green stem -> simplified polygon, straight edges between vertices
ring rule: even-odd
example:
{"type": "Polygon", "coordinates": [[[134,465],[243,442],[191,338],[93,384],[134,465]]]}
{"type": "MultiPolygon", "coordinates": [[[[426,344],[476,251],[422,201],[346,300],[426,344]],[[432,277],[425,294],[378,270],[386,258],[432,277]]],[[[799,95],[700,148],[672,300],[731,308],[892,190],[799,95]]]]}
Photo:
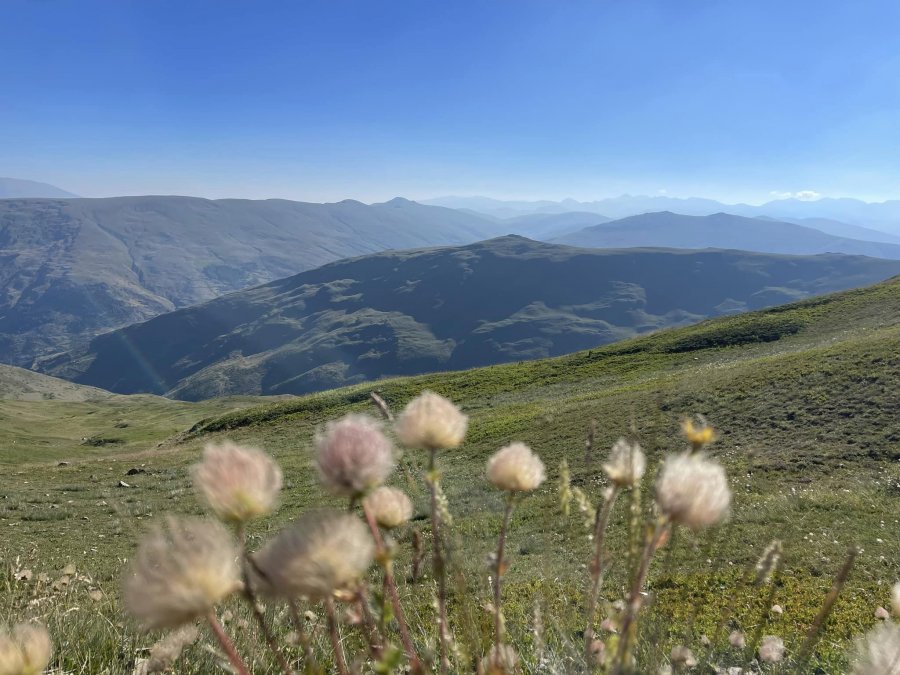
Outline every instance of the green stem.
{"type": "Polygon", "coordinates": [[[495,564],[494,601],[494,632],[495,654],[499,655],[503,632],[501,604],[502,600],[501,583],[505,568],[504,561],[505,542],[509,524],[514,506],[514,493],[508,493],[503,520],[498,540],[498,547],[495,564]]]}

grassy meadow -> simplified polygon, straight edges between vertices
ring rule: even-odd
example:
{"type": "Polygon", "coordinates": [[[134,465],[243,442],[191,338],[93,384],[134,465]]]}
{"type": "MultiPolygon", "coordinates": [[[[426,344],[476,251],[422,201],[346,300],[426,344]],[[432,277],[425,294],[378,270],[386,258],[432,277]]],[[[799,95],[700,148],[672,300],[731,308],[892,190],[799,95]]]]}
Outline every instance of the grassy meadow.
{"type": "MultiPolygon", "coordinates": [[[[679,529],[653,562],[647,589],[651,598],[641,620],[640,672],[658,672],[674,645],[688,645],[701,659],[695,672],[714,672],[709,664],[750,667],[754,659],[752,638],[773,633],[785,639],[788,660],[763,672],[845,672],[852,639],[875,625],[875,607],[889,605],[892,584],[900,579],[900,279],[871,287],[658,333],[559,358],[383,381],[285,400],[234,399],[187,403],[140,395],[89,401],[0,401],[0,615],[12,620],[36,617],[46,622],[56,646],[53,664],[63,672],[130,673],[159,635],[142,635],[122,612],[117,601],[122,570],[149,524],[167,513],[200,514],[188,472],[206,443],[227,439],[269,450],[285,471],[285,487],[277,514],[249,531],[253,549],[305,508],[343,504],[323,493],[312,465],[312,437],[325,422],[351,411],[376,413],[367,396],[374,390],[396,411],[423,389],[431,389],[457,402],[471,418],[466,444],[439,459],[453,523],[448,536],[453,574],[449,616],[459,650],[455,667],[465,672],[492,644],[488,556],[495,548],[504,499],[484,479],[485,461],[496,449],[516,439],[529,444],[547,463],[548,480],[517,507],[510,528],[503,604],[509,638],[521,654],[524,672],[579,672],[585,591],[591,547],[587,515],[574,504],[568,517],[561,512],[558,485],[560,462],[567,461],[573,481],[596,507],[606,482],[600,467],[607,449],[622,435],[639,441],[649,457],[642,508],[648,509],[658,460],[685,445],[678,428],[686,416],[700,414],[721,433],[710,453],[727,467],[734,498],[730,522],[697,535],[679,529]],[[792,662],[851,546],[861,551],[808,664],[792,662]],[[771,584],[759,588],[747,581],[748,572],[773,538],[782,540],[785,554],[771,584]],[[730,648],[727,636],[735,628],[747,634],[747,649],[730,648]],[[586,452],[586,436],[595,427],[593,448],[586,452]]],[[[433,581],[427,576],[416,584],[409,583],[411,530],[428,531],[425,455],[408,452],[400,458],[392,483],[410,493],[417,511],[410,528],[399,533],[398,577],[417,645],[434,649],[433,581]]],[[[613,557],[597,623],[626,592],[628,497],[623,497],[612,516],[609,547],[613,557]]],[[[222,616],[256,672],[274,672],[244,611],[228,606],[222,616]]],[[[177,672],[210,672],[219,660],[205,631],[176,666],[177,672]]],[[[292,629],[284,607],[267,608],[286,642],[292,629]]],[[[307,615],[316,645],[328,651],[320,615],[307,615]]],[[[341,631],[349,647],[360,644],[357,628],[345,624],[341,631]]]]}

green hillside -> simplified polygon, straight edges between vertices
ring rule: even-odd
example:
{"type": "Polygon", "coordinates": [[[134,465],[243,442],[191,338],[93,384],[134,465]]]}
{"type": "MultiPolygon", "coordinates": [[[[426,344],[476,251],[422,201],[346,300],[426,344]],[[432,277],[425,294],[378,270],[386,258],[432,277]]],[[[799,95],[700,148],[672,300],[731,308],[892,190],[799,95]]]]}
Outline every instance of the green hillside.
{"type": "MultiPolygon", "coordinates": [[[[515,439],[531,444],[547,462],[549,478],[544,487],[521,503],[511,530],[506,612],[510,635],[521,648],[528,672],[537,672],[530,635],[535,602],[542,608],[548,644],[557,655],[578,654],[581,601],[589,543],[578,512],[566,520],[559,512],[556,485],[559,462],[567,458],[575,483],[596,503],[604,482],[598,467],[605,449],[619,436],[633,432],[647,451],[653,467],[662,454],[682,446],[676,429],[684,415],[702,413],[722,434],[712,451],[728,468],[735,498],[731,524],[703,535],[679,534],[649,577],[654,603],[644,624],[648,639],[667,646],[685,642],[698,649],[700,634],[714,638],[723,608],[735,605],[731,627],[780,635],[795,653],[850,545],[863,549],[809,668],[842,673],[848,640],[872,624],[874,607],[889,603],[890,585],[900,578],[900,541],[896,535],[900,500],[900,426],[895,397],[900,376],[900,278],[877,285],[758,312],[712,320],[553,359],[383,381],[375,388],[396,409],[425,387],[455,399],[472,418],[466,444],[441,458],[455,541],[466,545],[453,559],[467,572],[465,597],[458,588],[451,602],[452,622],[460,627],[466,612],[488,599],[483,560],[495,544],[501,499],[483,480],[484,461],[499,446],[515,439]],[[773,537],[784,540],[784,565],[766,598],[737,582],[773,537]],[[585,434],[592,420],[597,421],[596,456],[585,458],[585,434]],[[784,615],[760,622],[766,603],[784,606],[784,615]]],[[[167,415],[187,429],[156,447],[169,432],[160,425],[156,436],[122,450],[113,446],[86,451],[73,443],[0,475],[0,527],[5,534],[2,565],[55,573],[75,562],[108,597],[92,604],[75,583],[64,600],[80,609],[47,611],[51,631],[91,636],[67,645],[66,661],[90,672],[115,662],[115,669],[128,670],[138,644],[130,627],[122,627],[114,599],[122,563],[148,522],[167,511],[198,513],[186,472],[205,442],[227,437],[271,450],[285,470],[286,489],[276,521],[287,521],[301,509],[325,502],[310,463],[311,438],[318,425],[351,410],[368,411],[370,386],[363,385],[217,414],[232,403],[209,401],[186,413],[190,404],[160,402],[166,409],[133,410],[132,424],[167,415]],[[59,458],[73,461],[69,466],[55,466],[59,458]],[[134,467],[147,472],[125,476],[134,467]]],[[[425,514],[425,494],[420,478],[426,458],[410,453],[401,460],[395,481],[411,493],[419,515],[425,514]]],[[[30,403],[35,425],[58,423],[64,408],[77,415],[104,414],[113,430],[106,402],[98,401],[79,411],[60,402],[30,403]]],[[[27,613],[31,586],[9,582],[11,592],[0,596],[13,615],[27,613]]],[[[417,627],[429,621],[428,594],[405,588],[417,627]]],[[[626,507],[613,515],[612,550],[622,550],[626,507]]],[[[615,566],[604,590],[609,602],[621,596],[624,580],[615,566]]],[[[190,653],[191,673],[210,667],[209,657],[198,646],[190,653]]],[[[257,547],[271,523],[252,533],[251,544],[257,547]]],[[[408,535],[400,535],[401,550],[408,551],[408,535]]]]}
{"type": "Polygon", "coordinates": [[[541,243],[512,235],[465,246],[382,253],[342,261],[98,336],[87,347],[44,362],[46,373],[120,393],[156,393],[192,401],[225,395],[270,394],[303,394],[386,377],[460,369],[565,354],[664,328],[872,283],[900,273],[900,261],[841,255],[785,256],[740,251],[643,249],[595,250],[541,243]]]}

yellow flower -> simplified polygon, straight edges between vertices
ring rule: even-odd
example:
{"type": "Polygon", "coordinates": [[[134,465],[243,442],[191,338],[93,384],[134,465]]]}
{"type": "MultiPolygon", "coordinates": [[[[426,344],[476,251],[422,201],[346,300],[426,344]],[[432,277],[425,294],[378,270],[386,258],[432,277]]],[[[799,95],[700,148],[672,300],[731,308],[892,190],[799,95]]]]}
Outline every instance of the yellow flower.
{"type": "Polygon", "coordinates": [[[717,436],[713,428],[705,423],[695,425],[691,419],[685,419],[682,425],[682,429],[683,433],[692,446],[695,451],[702,449],[704,446],[710,444],[716,440],[717,436]]]}

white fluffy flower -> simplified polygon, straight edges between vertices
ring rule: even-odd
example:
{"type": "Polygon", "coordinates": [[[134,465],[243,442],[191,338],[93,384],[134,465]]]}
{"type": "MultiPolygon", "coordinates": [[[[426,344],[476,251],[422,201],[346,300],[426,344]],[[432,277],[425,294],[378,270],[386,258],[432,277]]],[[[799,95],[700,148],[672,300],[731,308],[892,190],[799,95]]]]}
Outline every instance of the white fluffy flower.
{"type": "Polygon", "coordinates": [[[363,576],[373,560],[374,542],[368,529],[359,518],[351,514],[333,511],[312,511],[304,514],[293,524],[281,532],[254,555],[254,565],[262,579],[261,587],[267,592],[287,597],[305,596],[315,601],[323,599],[336,590],[345,590],[363,576]]]}
{"type": "Polygon", "coordinates": [[[203,616],[240,586],[237,551],[229,534],[220,523],[207,519],[180,519],[169,518],[167,530],[157,526],[141,543],[124,586],[125,604],[129,612],[148,629],[176,627],[203,616]]]}
{"type": "Polygon", "coordinates": [[[778,663],[784,658],[785,646],[781,637],[769,635],[762,638],[758,651],[760,661],[767,663],[778,663]]]}
{"type": "Polygon", "coordinates": [[[468,418],[450,400],[430,391],[423,391],[420,395],[411,401],[399,415],[395,424],[395,430],[401,443],[406,447],[433,450],[456,448],[462,443],[468,424],[468,418]]]}
{"type": "Polygon", "coordinates": [[[646,467],[646,461],[644,453],[638,443],[630,443],[623,438],[618,440],[612,447],[608,462],[603,465],[603,469],[612,481],[622,487],[631,487],[638,483],[644,475],[646,467]]]}
{"type": "Polygon", "coordinates": [[[657,500],[662,510],[676,523],[698,530],[719,523],[728,516],[731,494],[724,469],[717,463],[708,459],[701,453],[672,455],[666,459],[656,486],[657,500]]]}
{"type": "Polygon", "coordinates": [[[192,472],[195,489],[213,512],[224,521],[234,523],[243,523],[253,518],[271,513],[275,506],[282,483],[282,473],[276,463],[264,452],[255,448],[243,447],[230,442],[219,445],[210,444],[205,447],[202,461],[194,467],[192,472]]]}
{"type": "Polygon", "coordinates": [[[392,487],[382,486],[374,491],[365,498],[365,505],[371,512],[378,525],[386,529],[392,529],[400,526],[409,521],[412,516],[413,507],[409,498],[403,491],[392,487]]]}
{"type": "Polygon", "coordinates": [[[900,581],[893,586],[892,593],[892,608],[893,612],[896,617],[900,618],[900,581]]]}
{"type": "Polygon", "coordinates": [[[394,466],[391,442],[383,433],[381,423],[366,415],[350,414],[337,421],[327,423],[324,433],[316,435],[316,462],[323,484],[335,494],[346,496],[356,496],[382,484],[390,474],[394,466]]]}
{"type": "Polygon", "coordinates": [[[546,478],[544,463],[525,443],[516,442],[499,450],[487,461],[487,475],[490,482],[499,489],[509,491],[534,491],[546,478]]]}
{"type": "Polygon", "coordinates": [[[0,675],[37,675],[44,672],[49,662],[52,650],[51,640],[45,627],[39,624],[27,623],[22,623],[15,626],[10,633],[0,632],[0,675]]]}
{"type": "Polygon", "coordinates": [[[856,650],[856,656],[853,673],[857,675],[900,675],[900,626],[887,620],[872,630],[863,638],[857,641],[856,650]]]}

